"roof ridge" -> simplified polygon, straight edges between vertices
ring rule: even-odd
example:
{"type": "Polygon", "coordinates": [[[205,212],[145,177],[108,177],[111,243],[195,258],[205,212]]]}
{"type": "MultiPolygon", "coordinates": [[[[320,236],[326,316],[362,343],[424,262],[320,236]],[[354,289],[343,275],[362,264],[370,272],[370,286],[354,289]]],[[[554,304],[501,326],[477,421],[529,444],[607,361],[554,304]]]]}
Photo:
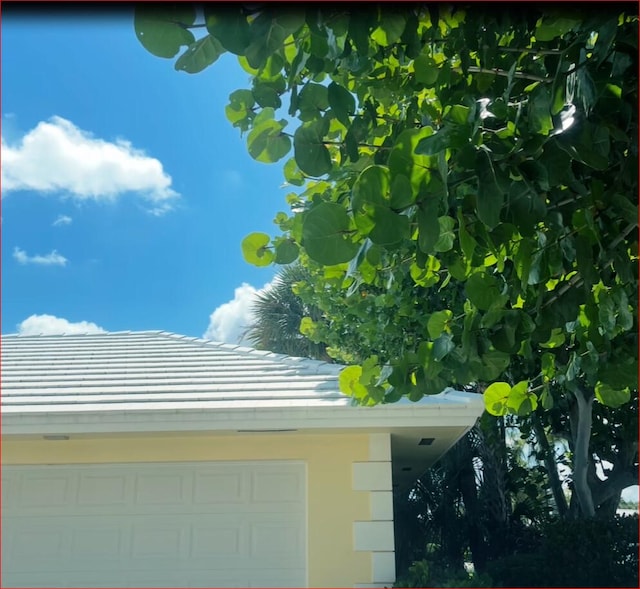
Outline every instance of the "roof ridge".
{"type": "Polygon", "coordinates": [[[302,357],[286,355],[264,350],[259,350],[249,346],[215,341],[208,338],[184,335],[165,330],[123,330],[92,333],[43,334],[22,335],[18,333],[14,334],[3,334],[1,338],[20,339],[35,339],[85,337],[107,338],[121,336],[145,336],[162,338],[186,343],[203,347],[214,347],[220,350],[231,352],[247,357],[259,358],[276,362],[289,366],[307,374],[321,374],[336,375],[343,369],[344,365],[302,357]]]}
{"type": "Polygon", "coordinates": [[[120,331],[80,332],[47,333],[38,333],[22,334],[18,332],[10,333],[3,333],[0,337],[23,338],[72,337],[77,336],[93,336],[100,337],[129,334],[133,335],[156,334],[169,333],[162,330],[118,330],[120,331]]]}
{"type": "Polygon", "coordinates": [[[303,357],[285,355],[265,350],[261,350],[248,346],[217,341],[202,337],[201,338],[182,335],[173,332],[163,331],[157,334],[171,339],[184,340],[204,346],[213,346],[219,349],[231,351],[240,354],[248,356],[255,356],[267,359],[276,360],[286,364],[291,364],[298,368],[304,368],[315,369],[315,372],[326,371],[337,374],[346,366],[303,357]]]}

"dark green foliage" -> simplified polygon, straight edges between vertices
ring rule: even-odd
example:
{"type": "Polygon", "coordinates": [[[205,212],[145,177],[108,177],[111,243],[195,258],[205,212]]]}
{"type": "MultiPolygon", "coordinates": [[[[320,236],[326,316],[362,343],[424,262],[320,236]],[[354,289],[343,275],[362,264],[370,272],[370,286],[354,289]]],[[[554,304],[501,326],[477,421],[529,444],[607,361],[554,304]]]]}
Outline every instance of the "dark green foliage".
{"type": "Polygon", "coordinates": [[[498,587],[638,587],[638,517],[626,516],[604,521],[600,519],[555,521],[544,526],[533,550],[520,550],[509,556],[489,563],[487,571],[498,587]]]}
{"type": "Polygon", "coordinates": [[[571,520],[550,522],[536,532],[530,529],[523,529],[518,533],[511,535],[510,555],[488,561],[486,573],[470,575],[457,568],[451,567],[437,550],[428,549],[426,555],[416,560],[401,573],[394,587],[638,587],[638,516],[619,517],[612,520],[571,520]]]}
{"type": "Polygon", "coordinates": [[[359,296],[359,284],[383,292],[403,274],[413,281],[395,296],[397,311],[421,323],[424,310],[410,306],[415,286],[443,292],[450,284],[463,287],[469,299],[467,307],[434,307],[430,313],[450,309],[454,314],[448,333],[434,337],[424,330],[399,354],[394,381],[360,383],[371,390],[360,401],[438,393],[445,381],[453,385],[505,383],[505,403],[488,403],[488,412],[523,414],[535,410],[539,396],[545,396],[545,409],[555,401],[546,383],[556,381],[559,394],[579,395],[613,407],[625,403],[637,383],[637,362],[626,379],[612,377],[636,349],[637,311],[637,16],[634,6],[611,3],[592,11],[555,7],[550,10],[530,4],[498,11],[476,4],[321,6],[311,9],[263,4],[222,8],[206,6],[201,24],[194,6],[136,8],[135,34],[152,54],[176,59],[177,69],[193,74],[214,63],[223,51],[233,52],[251,77],[251,89],[233,92],[226,112],[230,122],[247,134],[248,153],[259,162],[276,163],[292,152],[295,165],[285,164],[285,177],[301,188],[289,224],[278,223],[283,235],[244,249],[247,260],[254,264],[287,263],[298,257],[303,265],[320,264],[327,279],[349,296],[359,296]],[[538,358],[547,351],[556,357],[554,374],[544,379],[538,358]],[[527,375],[512,382],[510,368],[524,360],[527,375]],[[270,256],[283,238],[295,246],[270,256]],[[376,247],[376,257],[360,255],[376,247]],[[524,382],[525,394],[513,384],[524,382]]]}
{"type": "Polygon", "coordinates": [[[455,571],[439,563],[437,558],[430,557],[415,562],[410,566],[407,572],[400,577],[394,585],[394,587],[401,588],[449,587],[456,588],[471,587],[475,588],[492,587],[496,587],[488,575],[468,574],[464,572],[455,571]]]}

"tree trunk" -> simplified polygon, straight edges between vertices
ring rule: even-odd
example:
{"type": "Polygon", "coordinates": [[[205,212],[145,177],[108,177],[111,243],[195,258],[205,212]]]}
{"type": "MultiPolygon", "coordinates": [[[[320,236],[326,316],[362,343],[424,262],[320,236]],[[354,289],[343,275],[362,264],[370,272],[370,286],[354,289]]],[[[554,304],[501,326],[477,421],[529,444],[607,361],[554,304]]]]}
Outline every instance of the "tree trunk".
{"type": "Polygon", "coordinates": [[[463,442],[465,446],[464,462],[461,466],[459,477],[459,486],[464,503],[466,512],[469,535],[469,545],[472,555],[475,570],[479,573],[484,572],[486,568],[487,554],[487,548],[482,531],[480,510],[478,503],[477,491],[473,461],[473,454],[471,450],[471,445],[467,436],[463,442]]]}
{"type": "Polygon", "coordinates": [[[577,401],[577,417],[574,430],[574,470],[573,474],[574,490],[578,499],[583,517],[590,518],[594,517],[595,511],[591,489],[588,483],[589,455],[589,444],[592,426],[593,394],[586,395],[580,388],[576,388],[574,394],[577,401]]]}
{"type": "Polygon", "coordinates": [[[546,434],[538,416],[536,413],[532,413],[532,421],[536,438],[541,447],[544,456],[544,460],[549,479],[550,486],[560,517],[564,519],[567,515],[568,507],[566,499],[559,476],[553,450],[550,446],[546,434]]]}
{"type": "Polygon", "coordinates": [[[506,464],[506,447],[504,422],[503,418],[485,420],[480,438],[479,455],[483,464],[483,482],[479,491],[479,500],[485,515],[486,529],[487,550],[495,557],[505,554],[509,541],[508,537],[509,527],[510,502],[507,496],[507,489],[505,480],[506,464]]]}

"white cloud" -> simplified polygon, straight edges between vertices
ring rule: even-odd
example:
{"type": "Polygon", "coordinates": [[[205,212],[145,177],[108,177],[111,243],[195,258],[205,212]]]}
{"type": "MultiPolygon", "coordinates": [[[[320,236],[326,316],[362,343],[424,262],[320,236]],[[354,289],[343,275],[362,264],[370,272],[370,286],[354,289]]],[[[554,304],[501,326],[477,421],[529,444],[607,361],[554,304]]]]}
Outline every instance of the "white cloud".
{"type": "Polygon", "coordinates": [[[19,263],[24,265],[28,264],[45,265],[54,265],[65,266],[68,260],[55,250],[45,255],[37,255],[29,256],[23,249],[16,247],[14,249],[13,256],[19,263]]]}
{"type": "Polygon", "coordinates": [[[111,142],[94,137],[91,133],[80,129],[68,120],[55,116],[48,121],[42,121],[12,146],[2,136],[1,148],[2,164],[1,177],[3,196],[11,191],[28,190],[46,193],[53,192],[65,192],[78,199],[112,200],[126,192],[136,193],[152,205],[152,212],[157,214],[171,208],[171,203],[178,195],[171,187],[172,179],[164,170],[160,161],[133,147],[130,142],[121,139],[111,142]]]}
{"type": "Polygon", "coordinates": [[[209,325],[203,336],[205,338],[220,342],[236,344],[250,345],[243,337],[247,329],[253,320],[251,308],[253,304],[255,296],[269,287],[271,283],[266,283],[262,289],[258,289],[244,282],[240,287],[235,288],[233,299],[217,307],[210,316],[209,325]]]}
{"type": "Polygon", "coordinates": [[[17,326],[19,335],[53,335],[70,334],[105,333],[105,330],[94,323],[85,321],[75,322],[70,322],[65,319],[46,314],[38,315],[34,314],[23,321],[17,326]]]}
{"type": "Polygon", "coordinates": [[[59,215],[56,219],[52,224],[52,226],[55,226],[68,225],[72,223],[72,218],[66,215],[59,215]]]}

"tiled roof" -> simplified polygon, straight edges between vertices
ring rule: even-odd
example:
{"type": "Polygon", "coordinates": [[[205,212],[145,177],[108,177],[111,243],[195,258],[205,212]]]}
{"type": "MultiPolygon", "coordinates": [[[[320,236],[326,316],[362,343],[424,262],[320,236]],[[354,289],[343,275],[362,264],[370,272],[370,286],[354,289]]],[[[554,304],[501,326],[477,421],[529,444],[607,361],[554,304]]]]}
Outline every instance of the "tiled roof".
{"type": "Polygon", "coordinates": [[[331,405],[348,405],[351,401],[339,392],[337,378],[342,366],[306,359],[291,357],[159,331],[117,332],[81,335],[27,336],[3,335],[1,349],[2,413],[23,413],[151,409],[242,408],[331,405]]]}
{"type": "Polygon", "coordinates": [[[481,396],[449,389],[438,395],[425,396],[418,404],[405,399],[397,403],[370,407],[354,407],[350,398],[339,392],[338,376],[343,366],[313,360],[291,357],[159,331],[40,336],[3,335],[1,369],[2,435],[89,434],[122,432],[271,431],[378,428],[381,432],[396,427],[417,427],[454,428],[455,439],[470,427],[484,410],[481,396]]]}

